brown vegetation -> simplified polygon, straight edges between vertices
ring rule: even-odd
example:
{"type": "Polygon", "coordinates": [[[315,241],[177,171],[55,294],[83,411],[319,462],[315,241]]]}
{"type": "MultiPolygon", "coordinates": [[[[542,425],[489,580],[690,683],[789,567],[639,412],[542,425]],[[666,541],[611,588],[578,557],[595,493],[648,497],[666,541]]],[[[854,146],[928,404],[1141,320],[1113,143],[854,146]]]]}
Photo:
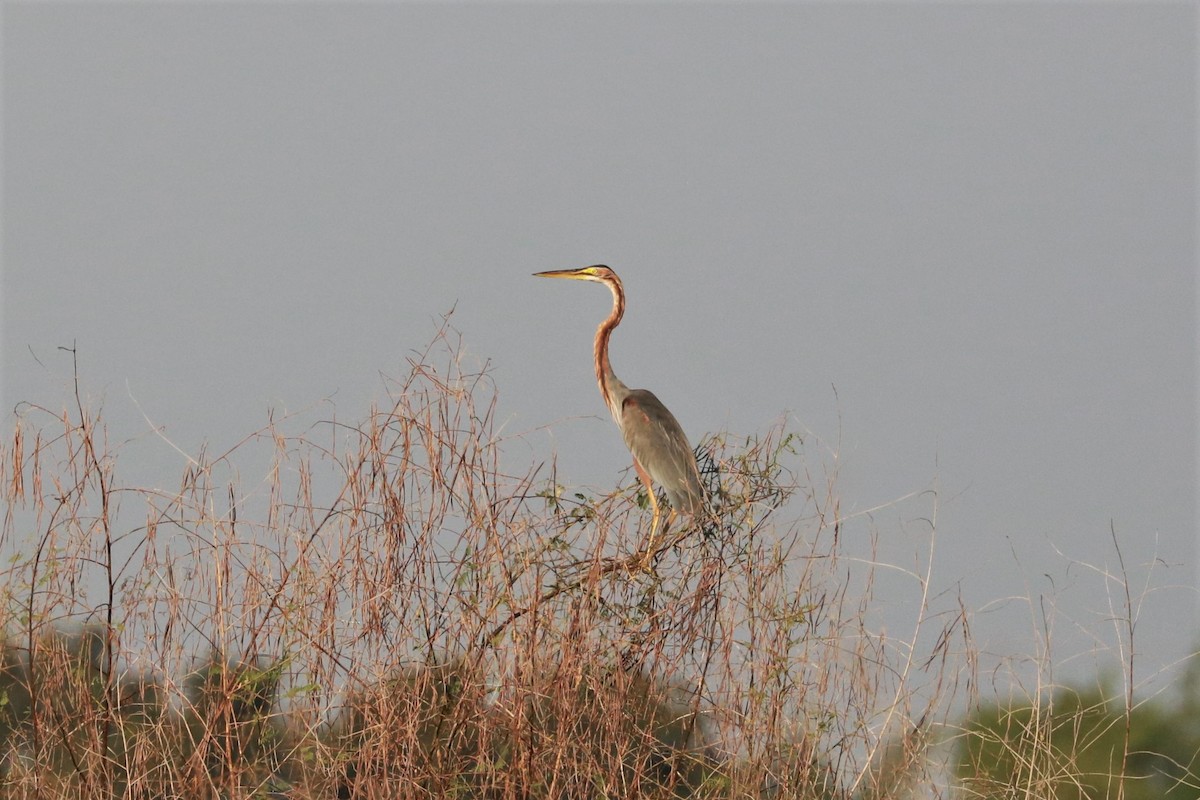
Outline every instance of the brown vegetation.
{"type": "Polygon", "coordinates": [[[26,404],[2,457],[6,507],[1,543],[13,556],[3,575],[4,648],[0,653],[0,797],[390,797],[586,798],[597,797],[897,797],[944,792],[945,776],[930,754],[936,724],[967,685],[956,653],[970,649],[961,613],[946,614],[929,653],[870,629],[873,565],[843,557],[834,468],[811,464],[803,441],[782,427],[748,438],[711,437],[698,448],[713,499],[712,518],[661,538],[651,573],[632,561],[644,536],[645,500],[626,484],[601,497],[562,488],[543,467],[507,472],[494,422],[495,392],[486,372],[468,372],[448,326],[388,389],[388,403],[354,426],[328,422],[298,436],[278,419],[217,458],[190,455],[176,491],[125,486],[100,417],[78,397],[64,413],[26,404]],[[241,485],[230,466],[248,450],[266,447],[272,463],[263,484],[241,485]]]}

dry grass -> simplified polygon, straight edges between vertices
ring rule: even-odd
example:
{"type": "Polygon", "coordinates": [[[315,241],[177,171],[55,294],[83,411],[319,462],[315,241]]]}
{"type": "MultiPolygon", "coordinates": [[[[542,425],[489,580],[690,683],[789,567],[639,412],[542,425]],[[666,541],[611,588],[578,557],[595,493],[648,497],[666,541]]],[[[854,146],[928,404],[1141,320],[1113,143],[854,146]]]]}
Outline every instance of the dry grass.
{"type": "Polygon", "coordinates": [[[931,744],[954,699],[971,691],[965,612],[931,613],[926,573],[911,576],[925,602],[913,612],[920,636],[897,641],[872,628],[874,564],[845,556],[834,463],[824,463],[801,438],[780,426],[754,438],[714,437],[699,447],[714,499],[712,519],[663,538],[652,573],[633,565],[649,519],[633,481],[597,498],[556,485],[541,468],[505,472],[494,418],[495,390],[487,373],[464,370],[454,332],[446,326],[389,389],[388,403],[354,426],[328,423],[296,435],[279,419],[220,456],[190,455],[176,491],[125,486],[100,417],[77,396],[64,413],[27,405],[0,460],[7,499],[1,543],[15,555],[4,572],[5,647],[0,668],[0,797],[479,797],[500,798],[693,797],[870,798],[947,795],[946,772],[931,744]],[[230,465],[251,450],[271,454],[267,481],[247,487],[232,478],[230,465]]]}

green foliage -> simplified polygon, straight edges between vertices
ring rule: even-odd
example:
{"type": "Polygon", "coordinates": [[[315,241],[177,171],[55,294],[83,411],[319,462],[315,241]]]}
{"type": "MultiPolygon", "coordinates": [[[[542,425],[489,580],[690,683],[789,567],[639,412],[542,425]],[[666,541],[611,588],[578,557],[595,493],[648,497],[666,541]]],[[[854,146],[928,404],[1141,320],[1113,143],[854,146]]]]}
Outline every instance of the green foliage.
{"type": "Polygon", "coordinates": [[[57,794],[78,793],[83,797],[195,797],[202,787],[261,784],[274,763],[274,729],[270,723],[278,694],[279,664],[265,667],[229,664],[214,653],[185,679],[186,705],[182,712],[171,710],[163,683],[144,674],[126,672],[109,680],[103,670],[105,639],[101,626],[94,625],[76,629],[51,629],[35,638],[32,648],[11,636],[2,646],[3,724],[0,733],[0,773],[6,779],[0,797],[25,797],[32,787],[52,788],[57,794]]]}
{"type": "Polygon", "coordinates": [[[715,772],[715,765],[703,752],[703,737],[695,710],[670,697],[669,689],[639,674],[617,669],[585,669],[565,682],[559,676],[546,676],[527,697],[521,727],[511,731],[505,746],[505,760],[513,764],[545,765],[521,768],[533,781],[532,792],[540,797],[559,791],[569,796],[609,796],[631,792],[643,797],[694,796],[715,772]],[[567,769],[554,769],[555,764],[566,765],[567,769]]]}
{"type": "Polygon", "coordinates": [[[628,674],[618,667],[585,669],[582,675],[560,670],[534,674],[520,692],[504,699],[488,699],[489,686],[464,658],[449,663],[403,668],[377,685],[351,694],[339,720],[306,748],[319,756],[313,762],[284,764],[284,772],[295,785],[318,786],[340,797],[355,797],[381,791],[391,796],[425,796],[466,798],[627,796],[632,790],[640,797],[725,797],[717,763],[707,752],[695,713],[671,698],[672,690],[644,676],[628,674]],[[322,783],[320,775],[332,765],[340,778],[322,783]]]}
{"type": "Polygon", "coordinates": [[[968,797],[1009,798],[1052,798],[1056,800],[1193,800],[1200,795],[1200,660],[1195,657],[1176,691],[1179,696],[1138,704],[1127,714],[1122,700],[1100,686],[1059,689],[1039,703],[984,703],[970,715],[957,748],[956,770],[968,797]]]}
{"type": "Polygon", "coordinates": [[[394,786],[408,794],[418,787],[429,796],[459,796],[477,767],[481,737],[480,721],[484,688],[476,672],[461,660],[447,664],[403,668],[373,686],[351,693],[341,719],[327,739],[344,766],[338,796],[357,796],[365,786],[394,786]]]}
{"type": "Polygon", "coordinates": [[[229,661],[218,651],[213,651],[184,678],[183,687],[186,704],[182,715],[182,731],[186,735],[177,744],[179,754],[204,764],[204,771],[220,785],[252,785],[266,780],[277,762],[278,733],[275,726],[277,698],[284,662],[280,660],[264,665],[255,660],[229,661]]]}

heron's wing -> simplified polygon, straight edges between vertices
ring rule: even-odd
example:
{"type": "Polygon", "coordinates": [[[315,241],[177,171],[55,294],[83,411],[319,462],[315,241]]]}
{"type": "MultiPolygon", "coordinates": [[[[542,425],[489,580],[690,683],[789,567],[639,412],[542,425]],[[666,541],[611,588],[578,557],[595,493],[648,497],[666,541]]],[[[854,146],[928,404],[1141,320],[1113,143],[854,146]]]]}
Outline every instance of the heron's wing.
{"type": "Polygon", "coordinates": [[[640,389],[630,391],[623,401],[621,409],[621,426],[624,439],[632,454],[656,483],[663,487],[673,508],[691,514],[699,513],[703,507],[703,492],[694,455],[684,432],[676,419],[652,392],[640,389]]]}

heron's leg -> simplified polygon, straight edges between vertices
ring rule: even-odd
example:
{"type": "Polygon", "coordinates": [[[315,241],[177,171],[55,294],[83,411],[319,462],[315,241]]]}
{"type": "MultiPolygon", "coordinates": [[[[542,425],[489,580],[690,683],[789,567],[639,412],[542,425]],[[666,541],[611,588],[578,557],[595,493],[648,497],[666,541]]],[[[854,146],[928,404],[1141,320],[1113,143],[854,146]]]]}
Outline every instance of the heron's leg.
{"type": "Polygon", "coordinates": [[[635,458],[634,463],[635,469],[648,495],[652,511],[652,519],[650,531],[645,550],[647,555],[651,554],[660,516],[660,510],[652,482],[648,473],[635,458]]]}

